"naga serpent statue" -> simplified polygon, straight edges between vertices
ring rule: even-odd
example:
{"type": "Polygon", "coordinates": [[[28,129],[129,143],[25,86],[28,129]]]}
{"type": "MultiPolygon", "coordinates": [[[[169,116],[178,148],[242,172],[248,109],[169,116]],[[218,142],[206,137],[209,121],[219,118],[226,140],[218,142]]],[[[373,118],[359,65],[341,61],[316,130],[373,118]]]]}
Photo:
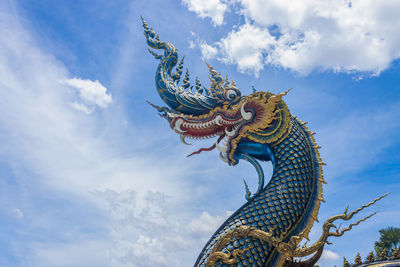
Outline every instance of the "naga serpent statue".
{"type": "Polygon", "coordinates": [[[321,255],[325,244],[330,244],[327,237],[340,236],[354,226],[372,216],[372,214],[342,229],[332,223],[337,220],[350,220],[355,214],[387,195],[382,196],[352,212],[346,211],[342,214],[331,217],[323,225],[322,234],[316,242],[308,246],[299,244],[303,239],[307,239],[318,212],[323,197],[322,190],[323,178],[322,161],[312,133],[301,120],[291,114],[283,99],[288,92],[277,94],[261,91],[255,91],[247,96],[242,96],[235,83],[222,78],[208,63],[211,84],[210,88],[204,88],[196,77],[194,88],[190,85],[188,70],[183,80],[183,84],[179,85],[183,64],[183,57],[173,73],[178,60],[177,50],[171,43],[160,41],[158,37],[142,18],[145,36],[148,44],[151,48],[164,51],[160,55],[149,49],[150,53],[160,61],[156,73],[155,80],[157,92],[168,107],[161,107],[151,104],[168,122],[173,130],[180,135],[181,141],[187,145],[185,138],[195,139],[217,137],[216,143],[211,148],[203,148],[193,154],[217,148],[223,161],[232,166],[236,165],[240,159],[250,162],[256,169],[258,176],[258,190],[251,194],[246,184],[246,203],[230,216],[219,228],[206,244],[198,257],[194,266],[313,266],[321,255]],[[268,184],[264,187],[264,173],[258,161],[271,161],[273,166],[273,174],[268,184]],[[308,260],[296,262],[293,258],[305,257],[314,254],[308,260]]]}

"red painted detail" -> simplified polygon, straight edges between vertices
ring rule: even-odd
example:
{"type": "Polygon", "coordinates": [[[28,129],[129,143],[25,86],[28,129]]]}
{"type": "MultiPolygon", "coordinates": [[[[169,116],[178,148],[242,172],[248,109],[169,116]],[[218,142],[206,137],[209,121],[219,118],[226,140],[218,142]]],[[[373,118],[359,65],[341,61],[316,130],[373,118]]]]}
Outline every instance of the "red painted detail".
{"type": "MultiPolygon", "coordinates": [[[[201,153],[203,151],[209,151],[213,150],[216,146],[214,142],[213,146],[212,146],[208,148],[202,148],[197,151],[194,152],[187,156],[188,157],[192,156],[192,155],[201,153]]],[[[221,140],[225,135],[221,135],[218,139],[217,142],[220,142],[221,140]]]]}

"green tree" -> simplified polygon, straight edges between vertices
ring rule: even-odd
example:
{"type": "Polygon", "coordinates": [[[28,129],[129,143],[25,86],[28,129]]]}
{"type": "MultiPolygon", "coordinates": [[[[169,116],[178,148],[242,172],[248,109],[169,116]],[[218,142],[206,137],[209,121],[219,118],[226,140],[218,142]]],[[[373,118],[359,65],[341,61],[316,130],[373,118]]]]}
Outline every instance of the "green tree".
{"type": "Polygon", "coordinates": [[[388,250],[390,252],[395,250],[399,248],[400,242],[400,228],[391,227],[387,227],[387,228],[379,230],[380,236],[380,237],[379,241],[375,242],[375,247],[376,255],[380,255],[384,249],[388,250]]]}

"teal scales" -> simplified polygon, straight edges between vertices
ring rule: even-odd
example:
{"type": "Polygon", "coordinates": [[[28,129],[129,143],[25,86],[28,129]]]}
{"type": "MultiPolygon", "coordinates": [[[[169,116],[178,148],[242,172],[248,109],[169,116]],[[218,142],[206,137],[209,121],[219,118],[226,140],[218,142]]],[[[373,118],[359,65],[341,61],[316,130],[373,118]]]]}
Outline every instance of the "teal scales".
{"type": "MultiPolygon", "coordinates": [[[[205,266],[209,255],[215,242],[224,234],[237,227],[244,225],[255,227],[267,231],[272,228],[276,228],[273,233],[277,236],[287,236],[299,234],[311,220],[310,215],[318,199],[320,172],[319,157],[308,130],[296,118],[292,118],[290,132],[285,139],[271,147],[275,162],[273,164],[274,170],[272,178],[266,187],[250,201],[246,203],[221,226],[206,245],[194,266],[205,266]]],[[[267,243],[263,243],[254,238],[238,238],[229,243],[224,250],[232,253],[234,249],[242,250],[253,246],[238,258],[237,266],[273,266],[278,259],[278,254],[267,243]]],[[[218,261],[216,266],[227,266],[218,261]]]]}

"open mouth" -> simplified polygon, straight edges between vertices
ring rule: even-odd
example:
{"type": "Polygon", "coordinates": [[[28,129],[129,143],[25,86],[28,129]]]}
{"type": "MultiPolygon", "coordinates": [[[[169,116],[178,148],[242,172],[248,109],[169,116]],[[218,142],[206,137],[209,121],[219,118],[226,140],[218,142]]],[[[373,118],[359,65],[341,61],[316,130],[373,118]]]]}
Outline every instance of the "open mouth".
{"type": "Polygon", "coordinates": [[[222,153],[220,153],[221,159],[226,162],[228,162],[227,155],[230,146],[229,141],[236,136],[242,126],[252,119],[253,113],[244,109],[245,103],[243,103],[239,111],[229,114],[229,117],[219,112],[211,116],[198,118],[187,116],[175,116],[171,122],[171,126],[176,133],[177,131],[183,144],[188,144],[185,138],[199,140],[212,138],[218,136],[217,140],[210,148],[202,148],[192,153],[188,156],[194,155],[204,151],[210,151],[215,148],[222,153]]]}

